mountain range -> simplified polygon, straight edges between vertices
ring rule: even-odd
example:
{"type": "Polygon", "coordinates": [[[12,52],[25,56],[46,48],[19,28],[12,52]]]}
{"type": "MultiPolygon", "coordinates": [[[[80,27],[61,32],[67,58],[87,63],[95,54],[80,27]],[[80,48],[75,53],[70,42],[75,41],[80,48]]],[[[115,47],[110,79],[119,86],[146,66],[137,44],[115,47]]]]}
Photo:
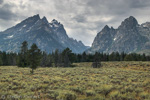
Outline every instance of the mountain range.
{"type": "Polygon", "coordinates": [[[87,49],[87,45],[86,47],[82,42],[69,37],[68,36],[65,29],[64,28],[63,24],[54,19],[49,23],[46,17],[40,18],[39,14],[38,14],[24,20],[18,24],[2,32],[0,32],[0,51],[13,52],[19,52],[21,44],[23,41],[27,41],[29,46],[30,46],[34,43],[36,43],[39,48],[43,51],[50,52],[54,51],[57,49],[62,50],[68,47],[75,53],[81,53],[87,49]]]}
{"type": "Polygon", "coordinates": [[[142,23],[144,24],[139,24],[137,20],[132,16],[129,16],[131,17],[125,19],[117,29],[112,28],[107,25],[98,33],[97,34],[90,48],[86,46],[81,42],[69,37],[68,36],[64,27],[61,23],[54,19],[49,23],[46,17],[40,18],[39,14],[32,16],[24,20],[18,24],[2,32],[0,32],[0,51],[13,52],[19,52],[21,45],[22,41],[27,41],[29,45],[29,47],[34,43],[36,43],[39,48],[43,51],[50,52],[52,52],[58,49],[61,51],[68,47],[75,53],[81,53],[85,51],[88,53],[92,53],[99,52],[108,53],[117,52],[122,53],[120,52],[131,53],[133,52],[138,53],[146,53],[146,52],[150,53],[150,22],[142,23]]]}
{"type": "Polygon", "coordinates": [[[136,19],[132,16],[128,17],[130,18],[125,19],[117,29],[115,29],[112,27],[110,27],[107,25],[98,33],[93,42],[91,48],[90,48],[85,52],[90,53],[99,52],[108,53],[117,52],[121,53],[122,52],[128,53],[137,52],[135,53],[139,52],[146,53],[141,51],[149,51],[150,49],[150,22],[147,22],[140,25],[136,19]]]}

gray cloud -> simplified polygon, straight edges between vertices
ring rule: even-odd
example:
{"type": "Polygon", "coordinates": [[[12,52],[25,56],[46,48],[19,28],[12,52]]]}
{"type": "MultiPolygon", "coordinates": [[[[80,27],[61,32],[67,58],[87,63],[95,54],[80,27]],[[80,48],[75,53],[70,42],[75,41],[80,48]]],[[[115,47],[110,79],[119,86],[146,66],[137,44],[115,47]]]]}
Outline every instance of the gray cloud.
{"type": "Polygon", "coordinates": [[[83,15],[75,15],[77,16],[73,17],[74,20],[80,23],[84,23],[88,21],[87,20],[85,16],[83,15]]]}
{"type": "Polygon", "coordinates": [[[149,8],[150,10],[150,1],[148,0],[62,0],[12,0],[0,0],[0,22],[1,20],[0,26],[0,30],[4,30],[12,26],[9,25],[14,25],[28,17],[39,13],[41,17],[46,16],[49,21],[53,20],[51,19],[56,19],[62,23],[66,29],[67,32],[69,36],[74,38],[78,40],[82,40],[86,45],[91,45],[93,40],[96,35],[106,24],[115,28],[117,28],[121,23],[124,19],[130,16],[134,16],[138,20],[140,24],[146,21],[150,21],[149,17],[150,15],[149,8]]]}
{"type": "Polygon", "coordinates": [[[0,19],[7,20],[12,20],[16,19],[17,15],[10,10],[13,8],[13,5],[5,4],[1,7],[0,8],[0,19]]]}
{"type": "Polygon", "coordinates": [[[4,0],[0,0],[0,4],[2,4],[4,0]]]}

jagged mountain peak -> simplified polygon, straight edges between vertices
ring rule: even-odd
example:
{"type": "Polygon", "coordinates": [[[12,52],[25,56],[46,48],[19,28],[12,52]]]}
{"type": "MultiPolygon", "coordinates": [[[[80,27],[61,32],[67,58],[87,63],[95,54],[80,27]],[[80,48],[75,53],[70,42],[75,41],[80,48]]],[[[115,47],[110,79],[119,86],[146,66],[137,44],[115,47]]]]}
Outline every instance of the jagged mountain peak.
{"type": "Polygon", "coordinates": [[[84,45],[82,41],[81,40],[77,41],[82,45],[84,45]]]}
{"type": "Polygon", "coordinates": [[[63,26],[63,24],[62,24],[55,19],[54,18],[51,22],[50,24],[49,22],[50,27],[55,28],[53,29],[63,28],[61,29],[65,28],[63,26]]]}
{"type": "MultiPolygon", "coordinates": [[[[21,31],[24,31],[22,30],[26,31],[25,30],[26,29],[31,27],[37,22],[41,19],[40,18],[39,14],[35,14],[37,15],[34,15],[25,19],[16,25],[3,31],[3,33],[7,34],[5,33],[10,34],[17,34],[22,33],[20,32],[25,33],[21,31]]],[[[26,30],[27,31],[31,30],[29,29],[27,30],[26,30]]]]}
{"type": "Polygon", "coordinates": [[[39,14],[29,17],[13,27],[10,28],[0,33],[0,51],[13,52],[18,52],[22,42],[26,40],[26,42],[27,40],[30,47],[33,43],[36,43],[39,48],[43,51],[52,52],[56,50],[57,49],[62,50],[68,47],[74,52],[77,53],[81,53],[87,49],[87,47],[82,43],[70,38],[67,34],[65,29],[61,23],[54,19],[50,24],[48,21],[46,17],[40,18],[39,14]],[[7,45],[9,46],[6,46],[7,45]]]}
{"type": "Polygon", "coordinates": [[[116,30],[112,27],[111,25],[111,29],[114,30],[116,30]]]}
{"type": "Polygon", "coordinates": [[[35,15],[31,16],[34,18],[40,18],[39,14],[37,14],[35,15]]]}
{"type": "Polygon", "coordinates": [[[42,19],[42,20],[44,23],[48,23],[48,21],[46,17],[44,16],[42,19]]]}
{"type": "Polygon", "coordinates": [[[141,24],[143,27],[145,27],[150,28],[150,22],[148,22],[141,24]]]}
{"type": "Polygon", "coordinates": [[[124,21],[127,22],[132,22],[130,23],[134,22],[134,24],[138,24],[138,23],[135,17],[131,16],[130,17],[125,19],[124,21]]]}
{"type": "Polygon", "coordinates": [[[140,51],[146,49],[150,49],[150,23],[148,22],[141,25],[139,25],[137,20],[132,16],[131,16],[127,18],[126,18],[117,29],[112,28],[112,27],[110,28],[106,25],[97,35],[94,40],[92,44],[92,47],[86,52],[93,53],[97,51],[98,52],[112,53],[113,52],[120,52],[118,53],[124,52],[128,53],[140,51]]]}
{"type": "Polygon", "coordinates": [[[119,27],[119,28],[124,29],[131,29],[137,27],[138,23],[136,19],[137,18],[132,17],[134,16],[129,16],[131,17],[125,19],[121,24],[119,27]]]}
{"type": "Polygon", "coordinates": [[[131,16],[128,18],[126,19],[130,19],[133,20],[131,19],[135,20],[137,19],[133,16],[131,16]]]}
{"type": "Polygon", "coordinates": [[[109,26],[107,25],[105,25],[101,32],[106,32],[110,30],[109,26]]]}
{"type": "Polygon", "coordinates": [[[29,17],[23,21],[34,20],[40,20],[40,17],[38,13],[37,15],[36,15],[29,17]]]}
{"type": "Polygon", "coordinates": [[[104,29],[107,30],[109,30],[110,29],[108,25],[105,25],[104,29]]]}
{"type": "Polygon", "coordinates": [[[54,18],[51,22],[51,23],[56,24],[60,24],[60,22],[59,22],[55,19],[54,18]]]}

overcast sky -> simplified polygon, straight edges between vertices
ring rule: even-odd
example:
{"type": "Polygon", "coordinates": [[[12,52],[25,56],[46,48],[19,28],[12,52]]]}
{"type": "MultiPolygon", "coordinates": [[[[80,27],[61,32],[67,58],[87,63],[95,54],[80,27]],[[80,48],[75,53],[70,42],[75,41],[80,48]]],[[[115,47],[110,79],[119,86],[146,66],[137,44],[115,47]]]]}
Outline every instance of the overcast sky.
{"type": "Polygon", "coordinates": [[[26,18],[32,16],[36,14],[40,14],[40,17],[46,16],[50,23],[53,18],[57,20],[63,24],[66,30],[69,37],[73,37],[75,39],[80,40],[86,45],[91,45],[96,35],[106,24],[115,28],[117,28],[121,23],[124,19],[130,16],[133,16],[138,20],[139,24],[143,23],[147,21],[150,21],[150,0],[0,0],[0,31],[2,31],[15,25],[26,18]]]}

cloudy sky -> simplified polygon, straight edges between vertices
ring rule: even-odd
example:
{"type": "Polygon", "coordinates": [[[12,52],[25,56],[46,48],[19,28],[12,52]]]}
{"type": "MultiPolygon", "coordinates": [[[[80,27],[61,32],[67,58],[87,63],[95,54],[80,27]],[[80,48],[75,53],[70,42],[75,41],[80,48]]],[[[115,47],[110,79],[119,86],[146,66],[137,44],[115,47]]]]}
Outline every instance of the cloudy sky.
{"type": "Polygon", "coordinates": [[[133,16],[138,20],[139,24],[143,23],[147,21],[150,21],[150,0],[0,0],[0,31],[3,31],[8,28],[15,25],[16,24],[28,17],[29,17],[39,13],[40,17],[46,16],[50,23],[52,19],[56,19],[57,20],[63,24],[69,36],[75,38],[73,39],[81,40],[86,45],[91,45],[95,36],[106,24],[115,28],[117,28],[124,19],[130,16],[133,16]]]}

